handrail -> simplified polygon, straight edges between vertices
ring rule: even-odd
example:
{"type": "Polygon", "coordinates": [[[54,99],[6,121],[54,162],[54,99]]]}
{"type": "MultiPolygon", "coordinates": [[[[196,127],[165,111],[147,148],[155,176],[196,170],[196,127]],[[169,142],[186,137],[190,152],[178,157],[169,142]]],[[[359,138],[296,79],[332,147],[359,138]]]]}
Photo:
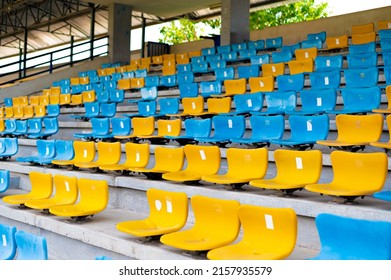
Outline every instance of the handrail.
{"type": "Polygon", "coordinates": [[[100,56],[108,55],[108,35],[94,39],[93,42],[90,41],[74,44],[72,39],[70,46],[53,51],[24,59],[24,55],[20,55],[20,60],[0,66],[2,68],[15,66],[18,70],[8,72],[0,74],[0,79],[10,75],[11,79],[0,81],[0,86],[3,85],[13,83],[19,80],[28,78],[45,73],[51,73],[55,70],[61,68],[71,66],[75,63],[93,59],[100,56]],[[67,55],[62,55],[59,57],[55,57],[56,54],[69,51],[67,55]],[[107,42],[102,44],[95,44],[103,41],[107,39],[107,42]],[[82,50],[74,52],[78,48],[82,48],[82,50]],[[30,73],[27,72],[34,69],[37,70],[30,73]],[[29,62],[33,65],[26,67],[29,63],[29,62]],[[47,60],[43,58],[50,56],[47,60]],[[38,62],[31,62],[34,60],[38,60],[38,62]],[[59,62],[64,60],[66,62],[59,62]],[[46,65],[49,67],[42,67],[46,65]]]}

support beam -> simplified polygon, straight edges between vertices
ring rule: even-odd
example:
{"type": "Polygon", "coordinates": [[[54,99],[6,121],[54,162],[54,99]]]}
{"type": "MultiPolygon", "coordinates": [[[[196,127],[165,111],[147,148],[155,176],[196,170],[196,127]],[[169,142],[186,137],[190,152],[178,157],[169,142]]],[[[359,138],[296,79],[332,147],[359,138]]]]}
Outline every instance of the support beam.
{"type": "Polygon", "coordinates": [[[93,50],[94,52],[94,47],[95,29],[95,14],[96,12],[95,5],[91,3],[90,5],[91,9],[91,15],[90,32],[90,58],[92,61],[94,57],[93,50]]]}
{"type": "Polygon", "coordinates": [[[221,37],[221,45],[227,45],[235,43],[240,43],[244,41],[248,41],[250,37],[250,26],[249,22],[250,8],[250,0],[222,0],[221,16],[222,20],[221,37]]]}
{"type": "Polygon", "coordinates": [[[131,6],[114,3],[109,5],[109,24],[108,28],[109,40],[109,55],[111,63],[118,63],[129,64],[130,58],[130,40],[131,24],[132,8],[131,6]]]}
{"type": "Polygon", "coordinates": [[[142,16],[142,31],[141,38],[142,36],[141,41],[141,57],[144,58],[145,56],[145,34],[146,24],[146,20],[144,16],[142,16]]]}

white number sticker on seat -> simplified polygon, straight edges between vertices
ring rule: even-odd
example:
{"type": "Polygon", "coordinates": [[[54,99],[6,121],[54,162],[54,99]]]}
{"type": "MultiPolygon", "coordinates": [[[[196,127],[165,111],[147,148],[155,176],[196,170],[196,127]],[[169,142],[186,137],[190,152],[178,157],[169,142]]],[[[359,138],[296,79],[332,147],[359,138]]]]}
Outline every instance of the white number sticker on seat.
{"type": "Polygon", "coordinates": [[[172,130],[170,123],[168,126],[167,124],[167,131],[169,132],[173,131],[172,130]]]}
{"type": "Polygon", "coordinates": [[[325,85],[329,85],[329,77],[326,76],[324,79],[325,85]]]}
{"type": "Polygon", "coordinates": [[[196,109],[196,105],[195,102],[192,102],[192,109],[196,109]]]}
{"type": "Polygon", "coordinates": [[[67,181],[65,181],[65,187],[67,192],[69,192],[70,191],[69,182],[67,181]]]}
{"type": "Polygon", "coordinates": [[[204,151],[205,150],[200,150],[200,153],[199,151],[201,158],[201,160],[206,160],[206,155],[204,151]]]}
{"type": "Polygon", "coordinates": [[[340,41],[337,37],[336,42],[336,44],[339,45],[340,43],[340,41]]]}
{"type": "Polygon", "coordinates": [[[277,71],[276,70],[275,66],[272,66],[272,71],[273,73],[277,71]]]}
{"type": "Polygon", "coordinates": [[[300,157],[296,157],[296,168],[299,169],[303,169],[303,167],[302,158],[300,157]]]}
{"type": "Polygon", "coordinates": [[[136,154],[136,162],[139,162],[140,160],[140,154],[138,151],[136,154]]]}
{"type": "Polygon", "coordinates": [[[252,107],[252,100],[250,99],[247,100],[247,105],[248,107],[252,107]]]}
{"type": "Polygon", "coordinates": [[[322,106],[322,98],[318,97],[316,100],[317,104],[318,107],[322,106]]]}
{"type": "Polygon", "coordinates": [[[3,247],[6,247],[7,245],[7,240],[5,235],[3,233],[2,235],[2,243],[3,247]]]}
{"type": "Polygon", "coordinates": [[[167,199],[166,204],[167,213],[172,213],[172,205],[171,201],[168,201],[167,199]]]}
{"type": "Polygon", "coordinates": [[[87,150],[84,150],[83,153],[83,157],[86,158],[88,154],[87,150]]]}
{"type": "Polygon", "coordinates": [[[265,214],[265,218],[266,228],[272,230],[274,230],[274,224],[272,215],[265,214]]]}
{"type": "Polygon", "coordinates": [[[263,81],[260,81],[260,86],[263,87],[265,86],[263,81]]]}
{"type": "Polygon", "coordinates": [[[162,204],[160,200],[155,200],[155,206],[158,212],[159,211],[160,211],[162,207],[162,204]]]}
{"type": "Polygon", "coordinates": [[[233,127],[233,123],[231,119],[229,119],[228,122],[228,127],[231,128],[233,127]]]}
{"type": "Polygon", "coordinates": [[[305,52],[305,58],[308,58],[309,57],[309,53],[307,52],[305,52]]]}
{"type": "Polygon", "coordinates": [[[331,66],[331,62],[328,58],[326,61],[326,66],[329,67],[331,66]]]}

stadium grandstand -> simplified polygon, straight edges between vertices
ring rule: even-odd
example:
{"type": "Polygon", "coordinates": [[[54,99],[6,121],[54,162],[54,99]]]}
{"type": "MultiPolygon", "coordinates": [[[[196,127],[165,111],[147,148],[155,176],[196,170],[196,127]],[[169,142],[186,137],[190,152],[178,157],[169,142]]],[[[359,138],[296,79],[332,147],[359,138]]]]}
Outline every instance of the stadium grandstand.
{"type": "Polygon", "coordinates": [[[56,0],[23,1],[2,1],[1,13],[0,48],[1,57],[9,59],[0,75],[0,233],[3,245],[0,249],[0,259],[77,260],[111,259],[118,260],[232,260],[391,259],[391,192],[389,151],[391,147],[391,6],[377,9],[252,31],[246,19],[252,10],[266,8],[286,1],[250,0],[155,1],[123,0],[60,1],[56,0]],[[219,16],[223,19],[220,40],[206,38],[192,42],[172,45],[144,41],[146,26],[185,17],[196,20],[219,16]],[[130,51],[130,30],[142,27],[144,31],[140,51],[130,51]],[[44,52],[54,45],[60,49],[44,52]],[[44,51],[36,56],[27,54],[44,51]]]}

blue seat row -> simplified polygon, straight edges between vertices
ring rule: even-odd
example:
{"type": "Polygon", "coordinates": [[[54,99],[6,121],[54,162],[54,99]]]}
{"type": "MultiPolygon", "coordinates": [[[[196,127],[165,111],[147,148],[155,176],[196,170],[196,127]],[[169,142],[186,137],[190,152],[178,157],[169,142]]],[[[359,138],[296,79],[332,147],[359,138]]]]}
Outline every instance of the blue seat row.
{"type": "Polygon", "coordinates": [[[37,139],[45,139],[57,133],[59,130],[58,117],[45,117],[43,118],[31,118],[26,120],[8,119],[5,120],[5,127],[4,131],[0,132],[0,135],[4,137],[13,137],[37,139]]]}

